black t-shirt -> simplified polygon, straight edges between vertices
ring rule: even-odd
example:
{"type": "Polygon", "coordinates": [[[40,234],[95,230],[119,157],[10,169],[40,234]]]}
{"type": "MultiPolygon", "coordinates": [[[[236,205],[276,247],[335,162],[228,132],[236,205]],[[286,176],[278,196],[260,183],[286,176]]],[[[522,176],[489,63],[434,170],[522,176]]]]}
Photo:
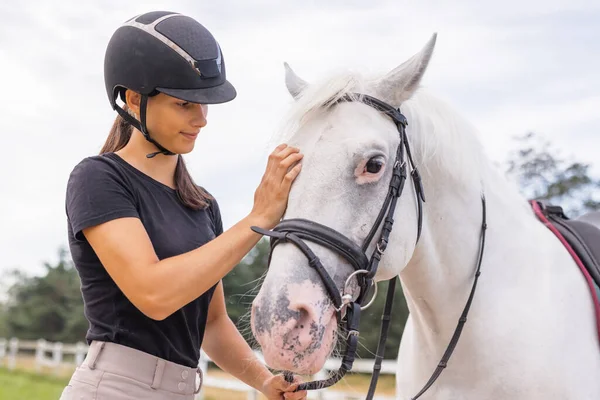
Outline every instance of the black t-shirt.
{"type": "Polygon", "coordinates": [[[195,211],[185,207],[178,197],[176,191],[143,173],[112,152],[86,158],[75,167],[69,177],[66,196],[66,205],[69,245],[74,264],[80,276],[85,315],[89,322],[89,329],[85,337],[88,343],[94,340],[114,342],[140,350],[179,364],[195,368],[198,363],[200,347],[203,339],[208,309],[215,287],[161,321],[154,320],[146,316],[131,303],[111,278],[82,233],[84,228],[122,217],[135,217],[141,220],[150,238],[158,258],[162,259],[178,255],[200,247],[222,233],[222,224],[218,204],[214,199],[206,209],[195,211]]]}

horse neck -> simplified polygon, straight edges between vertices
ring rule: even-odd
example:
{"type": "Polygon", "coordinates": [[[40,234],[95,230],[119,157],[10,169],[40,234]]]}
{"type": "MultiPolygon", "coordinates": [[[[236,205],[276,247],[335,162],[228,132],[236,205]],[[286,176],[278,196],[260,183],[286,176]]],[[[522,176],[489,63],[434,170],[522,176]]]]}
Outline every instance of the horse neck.
{"type": "MultiPolygon", "coordinates": [[[[423,234],[411,260],[401,273],[400,277],[414,328],[422,346],[429,349],[431,354],[439,354],[445,348],[468,298],[476,271],[480,245],[483,218],[481,196],[485,195],[487,210],[487,225],[492,228],[486,231],[486,241],[481,273],[499,283],[507,276],[519,276],[520,271],[509,269],[522,267],[519,262],[506,263],[501,270],[490,271],[492,264],[498,265],[495,260],[500,261],[500,242],[504,249],[518,247],[524,238],[513,231],[520,229],[521,235],[526,235],[526,227],[533,221],[526,202],[482,154],[462,154],[462,156],[481,160],[475,172],[465,179],[468,174],[457,174],[452,166],[430,160],[416,160],[422,175],[427,201],[424,205],[423,234]]],[[[489,281],[484,285],[479,284],[475,297],[479,300],[488,294],[480,287],[488,285],[489,281]]],[[[413,132],[412,139],[420,147],[419,138],[430,132],[413,132]]],[[[477,312],[477,306],[473,306],[470,316],[477,312]]],[[[464,151],[464,149],[448,150],[447,151],[464,151]]]]}

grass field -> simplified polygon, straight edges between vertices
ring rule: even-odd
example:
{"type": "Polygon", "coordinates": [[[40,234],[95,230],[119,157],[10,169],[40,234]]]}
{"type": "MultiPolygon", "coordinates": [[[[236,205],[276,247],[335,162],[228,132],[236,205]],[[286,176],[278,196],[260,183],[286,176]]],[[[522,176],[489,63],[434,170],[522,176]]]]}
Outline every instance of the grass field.
{"type": "MultiPolygon", "coordinates": [[[[63,389],[68,382],[69,378],[61,378],[19,370],[10,371],[5,368],[0,368],[0,400],[58,400],[61,394],[63,389]]],[[[238,398],[243,399],[247,399],[247,395],[229,392],[210,390],[205,397],[206,400],[229,399],[233,400],[238,398]]]]}
{"type": "MultiPolygon", "coordinates": [[[[16,369],[12,371],[0,366],[0,400],[58,400],[63,389],[68,382],[72,369],[68,365],[57,373],[46,370],[35,373],[33,359],[25,358],[18,360],[16,369]]],[[[345,392],[366,393],[370,380],[370,375],[358,374],[349,374],[333,388],[345,392]]],[[[234,400],[247,400],[247,394],[239,392],[222,391],[206,387],[205,392],[205,400],[219,400],[223,399],[234,400]]],[[[394,377],[382,375],[379,380],[377,394],[394,395],[394,377]]],[[[210,369],[209,375],[226,378],[231,376],[221,371],[216,369],[210,369]]],[[[265,399],[261,395],[260,399],[265,399]]]]}
{"type": "Polygon", "coordinates": [[[10,371],[4,368],[0,368],[0,400],[58,400],[63,389],[68,382],[68,378],[60,378],[32,373],[20,370],[10,371]]]}

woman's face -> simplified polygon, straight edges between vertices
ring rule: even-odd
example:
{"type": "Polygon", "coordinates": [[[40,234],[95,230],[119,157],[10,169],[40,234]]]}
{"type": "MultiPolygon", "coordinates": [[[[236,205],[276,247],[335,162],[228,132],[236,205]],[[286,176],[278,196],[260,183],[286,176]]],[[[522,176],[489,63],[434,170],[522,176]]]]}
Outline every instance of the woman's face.
{"type": "MultiPolygon", "coordinates": [[[[207,122],[207,106],[195,103],[188,102],[160,93],[159,94],[148,98],[146,118],[146,125],[151,137],[163,146],[173,152],[179,154],[185,154],[191,152],[194,147],[196,139],[202,127],[206,126],[207,122]]],[[[139,101],[136,101],[138,96],[133,96],[132,101],[132,107],[139,119],[139,101]]]]}

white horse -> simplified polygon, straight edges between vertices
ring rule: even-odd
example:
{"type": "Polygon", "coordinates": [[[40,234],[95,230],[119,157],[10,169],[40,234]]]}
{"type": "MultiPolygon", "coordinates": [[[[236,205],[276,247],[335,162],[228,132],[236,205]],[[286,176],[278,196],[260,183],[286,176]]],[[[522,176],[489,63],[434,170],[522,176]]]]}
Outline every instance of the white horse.
{"type": "MultiPolygon", "coordinates": [[[[583,276],[562,244],[536,218],[526,200],[485,155],[473,127],[448,106],[419,87],[435,46],[435,35],[419,53],[381,78],[369,79],[353,74],[333,77],[319,84],[307,84],[286,65],[286,85],[294,100],[287,141],[305,153],[302,171],[293,186],[285,218],[305,218],[330,227],[360,244],[369,233],[387,192],[399,137],[398,129],[385,114],[359,102],[330,103],[348,92],[366,93],[399,108],[408,120],[407,133],[416,166],[420,169],[425,193],[422,235],[416,247],[417,219],[415,190],[409,177],[396,207],[394,228],[376,276],[377,282],[399,276],[410,312],[400,346],[396,373],[398,399],[409,399],[417,393],[431,376],[450,340],[471,289],[477,262],[482,220],[481,193],[487,198],[487,234],[480,279],[467,323],[447,368],[421,399],[515,400],[520,399],[600,399],[600,350],[592,300],[583,276]]],[[[337,323],[334,308],[320,278],[304,256],[292,243],[275,246],[268,273],[252,307],[251,326],[269,367],[311,375],[322,368],[337,339],[337,323]]],[[[307,241],[340,289],[353,269],[336,252],[307,241]]]]}

